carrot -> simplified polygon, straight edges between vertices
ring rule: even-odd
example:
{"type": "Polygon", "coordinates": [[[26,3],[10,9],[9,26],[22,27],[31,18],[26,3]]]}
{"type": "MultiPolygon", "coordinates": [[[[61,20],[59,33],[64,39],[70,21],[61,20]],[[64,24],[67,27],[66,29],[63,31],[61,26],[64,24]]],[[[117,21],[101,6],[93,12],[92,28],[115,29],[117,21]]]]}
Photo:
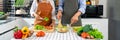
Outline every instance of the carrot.
{"type": "Polygon", "coordinates": [[[90,35],[86,32],[82,32],[81,35],[81,37],[85,38],[90,35]]]}

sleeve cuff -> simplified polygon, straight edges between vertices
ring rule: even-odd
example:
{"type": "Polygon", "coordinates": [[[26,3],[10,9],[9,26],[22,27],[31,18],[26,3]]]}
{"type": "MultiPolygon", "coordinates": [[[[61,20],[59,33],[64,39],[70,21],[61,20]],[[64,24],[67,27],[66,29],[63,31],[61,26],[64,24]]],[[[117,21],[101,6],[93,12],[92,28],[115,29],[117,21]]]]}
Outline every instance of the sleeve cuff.
{"type": "Polygon", "coordinates": [[[61,6],[60,8],[59,6],[58,11],[61,10],[63,13],[63,10],[61,6]]]}
{"type": "Polygon", "coordinates": [[[31,17],[35,17],[32,15],[36,12],[31,12],[31,17]]]}
{"type": "Polygon", "coordinates": [[[81,8],[77,11],[80,11],[83,15],[85,13],[85,9],[81,8]]]}

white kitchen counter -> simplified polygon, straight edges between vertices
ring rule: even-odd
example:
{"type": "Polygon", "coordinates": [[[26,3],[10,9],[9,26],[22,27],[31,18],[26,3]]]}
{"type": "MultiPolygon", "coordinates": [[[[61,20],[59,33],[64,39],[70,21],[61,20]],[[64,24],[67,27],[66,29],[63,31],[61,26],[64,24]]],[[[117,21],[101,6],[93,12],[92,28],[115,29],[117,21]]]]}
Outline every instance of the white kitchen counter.
{"type": "MultiPolygon", "coordinates": [[[[82,23],[84,26],[85,24],[92,24],[93,28],[96,28],[101,31],[103,34],[104,35],[104,39],[103,40],[108,40],[108,19],[105,19],[105,18],[82,18],[82,23]]],[[[14,20],[15,21],[10,22],[3,25],[0,25],[0,33],[4,32],[4,31],[14,27],[16,25],[20,26],[20,28],[22,28],[22,26],[28,26],[31,27],[34,22],[34,19],[33,18],[19,18],[20,19],[14,20]],[[11,25],[13,25],[12,27],[11,25]],[[3,31],[1,32],[1,31],[3,31]],[[6,28],[7,27],[7,28],[6,28]]],[[[11,40],[9,38],[12,38],[13,36],[10,36],[10,35],[12,35],[12,31],[11,34],[8,34],[9,32],[5,34],[4,35],[9,35],[9,36],[3,36],[3,35],[0,35],[0,40],[4,40],[5,39],[5,40],[11,40]],[[5,37],[4,39],[3,37],[5,37]],[[7,38],[7,39],[6,39],[7,38]]],[[[57,23],[57,22],[56,23],[57,23]]]]}
{"type": "MultiPolygon", "coordinates": [[[[92,24],[93,28],[96,28],[102,32],[104,36],[104,39],[102,40],[108,40],[108,19],[106,18],[82,18],[82,25],[84,26],[86,24],[92,24]]],[[[25,21],[31,25],[34,23],[34,19],[33,18],[29,19],[28,18],[24,18],[25,21]]],[[[58,23],[57,21],[56,23],[58,23]]]]}

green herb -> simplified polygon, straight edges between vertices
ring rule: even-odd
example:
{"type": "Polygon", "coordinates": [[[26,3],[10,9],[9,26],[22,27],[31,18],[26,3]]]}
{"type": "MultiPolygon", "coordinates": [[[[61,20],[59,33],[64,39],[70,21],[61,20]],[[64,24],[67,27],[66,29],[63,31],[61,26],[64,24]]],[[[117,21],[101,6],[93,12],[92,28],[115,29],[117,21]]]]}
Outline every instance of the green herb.
{"type": "Polygon", "coordinates": [[[81,27],[77,29],[77,33],[80,37],[80,35],[83,31],[83,27],[81,25],[81,27]]]}
{"type": "Polygon", "coordinates": [[[15,25],[15,29],[12,31],[17,32],[15,31],[19,30],[17,25],[16,27],[15,25]]]}
{"type": "Polygon", "coordinates": [[[92,26],[93,25],[88,24],[83,27],[83,32],[87,32],[93,29],[92,26]]]}

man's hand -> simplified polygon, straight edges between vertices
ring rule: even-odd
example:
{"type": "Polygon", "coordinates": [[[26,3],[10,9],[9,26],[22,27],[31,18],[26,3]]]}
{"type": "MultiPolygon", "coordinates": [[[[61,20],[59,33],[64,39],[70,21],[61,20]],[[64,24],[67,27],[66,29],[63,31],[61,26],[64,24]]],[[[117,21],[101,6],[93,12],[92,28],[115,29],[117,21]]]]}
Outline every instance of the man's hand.
{"type": "Polygon", "coordinates": [[[57,16],[58,20],[60,20],[62,16],[62,12],[60,11],[58,11],[57,16]]]}
{"type": "Polygon", "coordinates": [[[75,14],[71,19],[71,23],[69,24],[73,24],[77,22],[78,20],[78,18],[81,14],[82,13],[78,11],[76,14],[75,12],[75,14]]]}
{"type": "Polygon", "coordinates": [[[71,19],[71,23],[69,24],[73,24],[77,22],[78,20],[78,16],[73,16],[71,19]]]}

